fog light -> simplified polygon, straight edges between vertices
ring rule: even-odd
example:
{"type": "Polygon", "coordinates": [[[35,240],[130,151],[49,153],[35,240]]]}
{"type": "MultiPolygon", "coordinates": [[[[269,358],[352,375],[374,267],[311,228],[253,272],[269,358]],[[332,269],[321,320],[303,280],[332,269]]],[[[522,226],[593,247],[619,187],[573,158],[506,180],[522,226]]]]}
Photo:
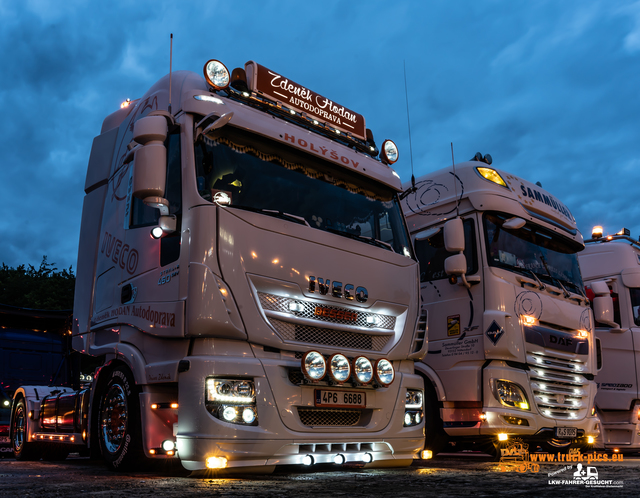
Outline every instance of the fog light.
{"type": "Polygon", "coordinates": [[[289,307],[290,311],[293,312],[300,312],[304,311],[304,307],[301,303],[295,302],[290,302],[289,307]]]}
{"type": "Polygon", "coordinates": [[[163,440],[162,446],[163,450],[168,452],[169,451],[174,450],[175,446],[175,444],[173,441],[169,440],[165,440],[164,442],[163,440]]]}
{"type": "Polygon", "coordinates": [[[343,354],[336,353],[329,358],[329,365],[330,367],[329,372],[331,379],[337,383],[342,383],[346,381],[350,378],[351,374],[351,366],[349,361],[343,354]]]}
{"type": "Polygon", "coordinates": [[[314,463],[314,459],[312,455],[305,455],[302,460],[302,463],[307,466],[313,465],[314,463]]]}
{"type": "Polygon", "coordinates": [[[420,412],[417,412],[415,415],[415,420],[416,424],[419,424],[421,421],[421,416],[420,412]]]}
{"type": "Polygon", "coordinates": [[[367,384],[371,382],[373,378],[373,367],[370,360],[364,356],[360,356],[353,360],[353,369],[356,377],[358,381],[362,384],[367,384]]]}
{"type": "Polygon", "coordinates": [[[206,459],[205,464],[207,468],[212,469],[221,469],[226,468],[227,464],[227,459],[223,457],[210,457],[206,459]]]}
{"type": "Polygon", "coordinates": [[[374,367],[375,380],[384,387],[385,387],[391,384],[394,380],[395,374],[392,363],[388,360],[383,358],[376,361],[374,367]]]}
{"type": "Polygon", "coordinates": [[[407,413],[409,412],[405,413],[404,422],[405,426],[409,426],[412,424],[412,420],[411,413],[407,413]]]}
{"type": "Polygon", "coordinates": [[[507,441],[508,439],[508,435],[505,433],[499,433],[498,436],[498,440],[501,441],[507,441]]]}
{"type": "Polygon", "coordinates": [[[244,408],[242,415],[242,417],[245,423],[249,424],[253,423],[256,417],[255,416],[255,412],[250,408],[244,408]]]}
{"type": "Polygon", "coordinates": [[[429,459],[433,458],[433,452],[430,450],[423,450],[421,453],[421,458],[427,460],[425,459],[429,459]]]}
{"type": "Polygon", "coordinates": [[[325,376],[326,370],[326,363],[323,355],[316,351],[308,351],[303,357],[301,363],[301,368],[305,376],[312,381],[319,381],[325,376]]]}
{"type": "Polygon", "coordinates": [[[334,458],[334,463],[340,465],[344,464],[346,460],[345,456],[341,454],[337,454],[334,458]]]}
{"type": "Polygon", "coordinates": [[[365,453],[363,457],[363,461],[366,463],[371,463],[373,460],[373,455],[370,453],[365,453]]]}
{"type": "Polygon", "coordinates": [[[366,319],[367,324],[372,326],[377,325],[379,325],[380,321],[379,317],[378,317],[374,315],[368,315],[366,319]]]}
{"type": "Polygon", "coordinates": [[[595,440],[596,439],[592,436],[588,436],[587,439],[587,443],[590,444],[594,444],[595,440]]]}
{"type": "Polygon", "coordinates": [[[228,406],[224,408],[223,413],[223,418],[227,421],[233,421],[237,416],[237,411],[235,407],[228,406]]]}

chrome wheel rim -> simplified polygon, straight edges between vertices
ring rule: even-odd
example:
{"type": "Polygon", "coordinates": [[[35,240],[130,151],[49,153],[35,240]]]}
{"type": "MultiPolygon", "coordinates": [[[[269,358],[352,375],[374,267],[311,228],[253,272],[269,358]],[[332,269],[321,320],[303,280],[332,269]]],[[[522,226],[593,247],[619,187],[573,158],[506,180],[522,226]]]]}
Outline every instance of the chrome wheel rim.
{"type": "Polygon", "coordinates": [[[128,410],[126,396],[122,387],[118,384],[112,385],[104,398],[100,415],[100,432],[105,449],[110,453],[116,453],[123,444],[126,433],[128,414],[128,410]]]}
{"type": "Polygon", "coordinates": [[[16,411],[14,419],[13,435],[13,439],[14,451],[20,452],[24,444],[25,436],[25,415],[23,406],[19,406],[16,411]]]}

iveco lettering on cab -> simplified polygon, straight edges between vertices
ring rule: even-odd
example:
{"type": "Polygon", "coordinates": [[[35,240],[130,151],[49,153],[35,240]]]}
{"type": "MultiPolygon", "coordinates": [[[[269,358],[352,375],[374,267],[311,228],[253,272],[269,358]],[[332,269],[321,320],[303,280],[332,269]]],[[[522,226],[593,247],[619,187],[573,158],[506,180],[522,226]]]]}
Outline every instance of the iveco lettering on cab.
{"type": "Polygon", "coordinates": [[[629,229],[623,229],[614,235],[603,236],[602,226],[596,226],[592,232],[592,238],[586,242],[586,247],[579,257],[581,270],[594,310],[597,337],[602,346],[602,368],[596,377],[598,388],[596,405],[602,425],[601,437],[596,440],[597,448],[622,452],[640,452],[640,394],[639,390],[640,370],[640,242],[631,238],[629,229]]]}
{"type": "Polygon", "coordinates": [[[204,65],[204,78],[188,71],[175,72],[159,80],[145,95],[107,117],[93,143],[85,185],[72,333],[74,349],[82,353],[93,382],[78,389],[23,386],[13,399],[12,442],[17,459],[62,458],[78,448],[103,458],[112,470],[127,470],[149,460],[178,458],[186,469],[268,470],[277,465],[347,464],[394,466],[409,465],[423,447],[423,379],[414,372],[414,360],[424,357],[427,347],[426,320],[419,316],[418,268],[398,198],[402,183],[390,166],[398,158],[394,143],[385,141],[380,154],[362,117],[251,61],[230,73],[222,63],[213,59],[204,65]],[[314,109],[295,105],[305,95],[313,96],[314,109]]]}
{"type": "Polygon", "coordinates": [[[515,436],[550,451],[592,442],[598,430],[594,409],[596,363],[591,311],[584,293],[576,253],[583,249],[583,239],[568,208],[539,186],[491,167],[490,157],[477,154],[474,160],[421,177],[402,203],[421,269],[420,279],[423,305],[428,310],[430,343],[427,356],[416,368],[425,376],[426,412],[426,447],[437,452],[449,442],[456,442],[456,448],[470,446],[495,454],[501,442],[515,436]]]}

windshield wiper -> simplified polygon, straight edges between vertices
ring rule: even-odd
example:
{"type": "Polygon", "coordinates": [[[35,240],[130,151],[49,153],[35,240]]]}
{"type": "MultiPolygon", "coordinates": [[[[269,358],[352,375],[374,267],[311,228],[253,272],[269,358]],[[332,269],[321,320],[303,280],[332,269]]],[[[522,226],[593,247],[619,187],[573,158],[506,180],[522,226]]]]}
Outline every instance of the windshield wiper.
{"type": "Polygon", "coordinates": [[[552,276],[547,264],[543,255],[540,255],[540,258],[547,273],[552,282],[557,282],[563,291],[564,295],[565,299],[566,298],[570,297],[570,294],[559,279],[555,277],[552,276]]]}
{"type": "Polygon", "coordinates": [[[538,284],[539,285],[539,289],[542,290],[546,289],[546,285],[541,282],[536,273],[531,270],[528,270],[530,274],[531,274],[538,284]]]}
{"type": "Polygon", "coordinates": [[[370,237],[355,234],[329,227],[327,227],[326,230],[333,233],[351,238],[355,240],[358,240],[387,249],[395,253],[396,252],[393,248],[392,245],[386,242],[370,237]]]}
{"type": "Polygon", "coordinates": [[[229,205],[228,207],[236,208],[240,209],[259,213],[290,221],[310,227],[309,223],[302,217],[277,210],[266,209],[240,205],[229,205]]]}

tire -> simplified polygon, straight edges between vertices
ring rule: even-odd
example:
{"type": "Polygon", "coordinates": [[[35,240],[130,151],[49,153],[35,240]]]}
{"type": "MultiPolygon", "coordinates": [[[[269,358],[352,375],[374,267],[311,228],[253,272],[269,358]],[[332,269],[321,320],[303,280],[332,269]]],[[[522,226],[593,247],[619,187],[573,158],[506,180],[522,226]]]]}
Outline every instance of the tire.
{"type": "Polygon", "coordinates": [[[444,450],[448,443],[448,436],[444,430],[440,412],[439,404],[435,389],[429,379],[424,378],[425,388],[425,444],[424,448],[432,451],[433,456],[444,450]]]}
{"type": "Polygon", "coordinates": [[[41,445],[39,443],[29,442],[26,441],[28,430],[29,419],[24,398],[20,398],[16,405],[13,413],[11,431],[11,443],[15,459],[19,461],[35,461],[40,460],[42,453],[41,445]]]}
{"type": "Polygon", "coordinates": [[[99,444],[103,459],[110,470],[127,472],[141,468],[146,460],[142,446],[139,394],[132,375],[126,367],[118,366],[108,373],[109,379],[100,393],[100,399],[97,426],[99,444]]]}

